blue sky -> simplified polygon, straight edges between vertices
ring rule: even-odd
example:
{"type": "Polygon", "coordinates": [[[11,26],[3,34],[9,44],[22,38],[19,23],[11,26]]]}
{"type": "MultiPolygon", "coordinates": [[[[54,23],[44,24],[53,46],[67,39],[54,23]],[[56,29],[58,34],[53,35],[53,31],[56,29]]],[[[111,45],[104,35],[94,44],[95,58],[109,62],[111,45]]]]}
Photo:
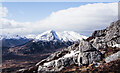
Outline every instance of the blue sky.
{"type": "Polygon", "coordinates": [[[74,31],[79,33],[83,35],[91,35],[91,33],[95,30],[97,30],[105,28],[112,22],[117,20],[118,16],[118,7],[117,3],[113,3],[103,2],[105,3],[97,2],[98,3],[92,2],[3,2],[2,5],[2,7],[0,7],[0,20],[1,20],[0,24],[2,24],[2,26],[0,30],[4,32],[4,33],[19,34],[25,35],[32,34],[39,34],[48,30],[54,30],[59,32],[64,31],[74,31]]]}
{"type": "MultiPolygon", "coordinates": [[[[15,21],[24,22],[31,22],[41,20],[49,16],[52,12],[56,12],[56,11],[65,9],[74,7],[78,7],[82,5],[89,4],[86,2],[5,2],[1,4],[4,6],[2,7],[7,7],[8,11],[8,15],[7,18],[10,19],[14,19],[15,21]]],[[[93,3],[95,2],[91,2],[91,4],[93,3]]]]}
{"type": "Polygon", "coordinates": [[[0,0],[0,2],[118,2],[120,0],[0,0]]]}

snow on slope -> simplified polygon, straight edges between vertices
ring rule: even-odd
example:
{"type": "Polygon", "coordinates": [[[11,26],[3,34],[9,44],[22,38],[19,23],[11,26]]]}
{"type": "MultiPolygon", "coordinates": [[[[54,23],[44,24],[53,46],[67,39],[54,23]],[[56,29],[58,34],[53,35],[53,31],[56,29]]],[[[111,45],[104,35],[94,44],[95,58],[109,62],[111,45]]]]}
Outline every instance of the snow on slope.
{"type": "Polygon", "coordinates": [[[35,39],[36,37],[36,35],[30,34],[25,36],[27,37],[25,38],[31,39],[35,39]]]}
{"type": "Polygon", "coordinates": [[[47,31],[37,36],[36,39],[48,41],[57,40],[59,40],[59,37],[58,36],[54,30],[51,30],[47,31]]]}
{"type": "Polygon", "coordinates": [[[82,40],[82,38],[86,39],[87,37],[79,34],[75,32],[71,31],[63,31],[65,32],[60,32],[59,35],[60,39],[64,41],[77,41],[82,40]]]}
{"type": "Polygon", "coordinates": [[[19,39],[24,38],[25,39],[27,38],[22,36],[10,34],[3,34],[1,35],[0,36],[0,40],[5,39],[19,39]]]}
{"type": "Polygon", "coordinates": [[[77,41],[82,40],[82,38],[86,39],[87,37],[79,34],[75,32],[71,31],[57,32],[54,31],[54,30],[51,30],[47,31],[41,34],[36,37],[37,40],[41,40],[50,41],[55,40],[68,41],[77,41]]]}
{"type": "Polygon", "coordinates": [[[111,47],[119,47],[120,49],[120,44],[116,44],[111,47]]]}
{"type": "Polygon", "coordinates": [[[27,39],[25,38],[30,39],[35,39],[35,41],[41,41],[39,40],[46,41],[58,41],[56,40],[63,41],[69,41],[73,42],[74,41],[78,41],[82,40],[82,38],[86,39],[88,37],[78,34],[80,33],[78,33],[71,31],[57,32],[53,31],[55,30],[50,30],[45,32],[44,32],[41,34],[37,35],[31,34],[24,36],[15,35],[9,34],[0,35],[0,40],[3,39],[21,39],[22,38],[27,39]]]}

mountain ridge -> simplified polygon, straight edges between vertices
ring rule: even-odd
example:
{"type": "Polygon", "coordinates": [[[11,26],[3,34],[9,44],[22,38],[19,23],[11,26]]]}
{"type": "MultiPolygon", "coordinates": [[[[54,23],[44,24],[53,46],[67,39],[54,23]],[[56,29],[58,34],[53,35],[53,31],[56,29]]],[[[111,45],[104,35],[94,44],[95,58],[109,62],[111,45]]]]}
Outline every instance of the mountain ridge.
{"type": "Polygon", "coordinates": [[[79,41],[83,39],[86,39],[88,37],[78,34],[80,33],[77,33],[73,31],[69,31],[57,32],[53,30],[49,30],[45,32],[44,32],[39,35],[38,34],[35,38],[35,40],[39,40],[37,41],[41,40],[46,41],[53,41],[51,40],[58,41],[67,41],[65,42],[69,41],[74,42],[75,41],[79,41]]]}
{"type": "Polygon", "coordinates": [[[73,31],[69,31],[57,32],[53,30],[50,30],[46,31],[42,33],[37,35],[32,35],[34,34],[30,35],[31,34],[23,36],[17,35],[7,34],[3,35],[5,34],[1,35],[0,36],[0,40],[7,39],[34,39],[36,41],[67,41],[65,42],[69,41],[74,42],[75,41],[79,41],[83,39],[86,39],[88,37],[79,34],[79,33],[73,31]]]}

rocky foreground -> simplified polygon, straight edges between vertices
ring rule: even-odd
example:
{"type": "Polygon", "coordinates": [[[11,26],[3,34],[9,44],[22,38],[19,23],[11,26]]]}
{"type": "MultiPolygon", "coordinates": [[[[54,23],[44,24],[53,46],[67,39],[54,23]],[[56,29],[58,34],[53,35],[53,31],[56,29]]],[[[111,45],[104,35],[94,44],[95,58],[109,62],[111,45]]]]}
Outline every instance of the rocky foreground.
{"type": "Polygon", "coordinates": [[[47,73],[52,72],[63,73],[67,72],[71,73],[90,72],[107,72],[120,73],[120,20],[111,23],[106,29],[100,30],[95,31],[89,38],[85,39],[84,39],[78,43],[75,44],[65,49],[54,53],[49,56],[48,58],[44,59],[35,65],[35,66],[28,69],[22,69],[17,71],[17,73],[47,73]]]}

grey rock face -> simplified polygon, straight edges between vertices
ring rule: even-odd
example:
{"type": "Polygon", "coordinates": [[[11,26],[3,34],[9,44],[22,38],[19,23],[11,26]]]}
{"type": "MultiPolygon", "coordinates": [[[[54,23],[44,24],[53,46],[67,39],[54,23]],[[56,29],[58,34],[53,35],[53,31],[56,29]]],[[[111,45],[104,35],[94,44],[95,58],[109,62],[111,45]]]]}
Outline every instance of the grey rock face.
{"type": "Polygon", "coordinates": [[[79,44],[79,51],[82,52],[93,51],[97,50],[92,46],[92,44],[86,41],[81,41],[79,44]]]}
{"type": "Polygon", "coordinates": [[[78,64],[79,66],[83,64],[90,64],[94,62],[94,61],[98,61],[102,59],[101,58],[100,52],[97,51],[92,45],[92,44],[86,41],[81,41],[79,47],[79,52],[80,50],[78,57],[78,64]]]}
{"type": "Polygon", "coordinates": [[[64,50],[56,52],[52,54],[47,58],[37,63],[36,66],[41,65],[42,65],[46,62],[49,62],[60,58],[61,57],[62,57],[66,54],[70,52],[68,49],[64,49],[64,50]]]}
{"type": "Polygon", "coordinates": [[[38,71],[38,72],[41,71],[48,71],[48,68],[46,67],[39,66],[38,71]]]}
{"type": "Polygon", "coordinates": [[[120,44],[120,20],[119,20],[115,22],[112,22],[110,25],[110,26],[105,29],[96,31],[92,34],[92,36],[94,39],[89,42],[93,43],[93,46],[98,49],[104,48],[115,45],[116,44],[120,44]]]}
{"type": "Polygon", "coordinates": [[[93,63],[93,62],[101,60],[101,56],[100,52],[97,51],[92,45],[92,44],[86,41],[79,41],[81,42],[77,45],[72,45],[72,46],[67,48],[67,49],[57,52],[53,54],[49,57],[41,62],[38,64],[37,64],[39,67],[38,72],[46,70],[47,71],[59,71],[65,67],[70,65],[75,64],[79,65],[79,66],[84,64],[87,65],[93,63]],[[42,63],[44,61],[43,65],[42,63]],[[75,61],[76,60],[78,61],[75,61]],[[43,69],[44,68],[46,69],[43,69]]]}
{"type": "Polygon", "coordinates": [[[105,60],[107,63],[118,59],[119,57],[120,59],[120,51],[118,51],[118,52],[107,57],[105,60]]]}

